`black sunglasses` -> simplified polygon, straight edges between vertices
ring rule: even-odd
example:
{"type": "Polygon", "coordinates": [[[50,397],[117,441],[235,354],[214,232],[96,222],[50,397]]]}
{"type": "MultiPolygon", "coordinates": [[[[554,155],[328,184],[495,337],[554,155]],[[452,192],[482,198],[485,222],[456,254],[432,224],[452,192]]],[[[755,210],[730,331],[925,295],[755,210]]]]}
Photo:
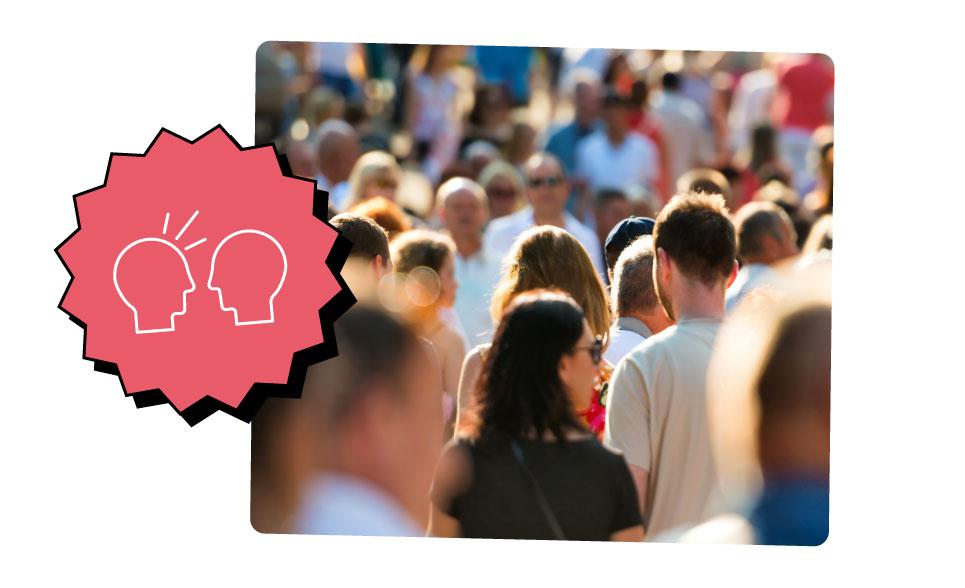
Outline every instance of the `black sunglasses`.
{"type": "Polygon", "coordinates": [[[529,180],[529,186],[532,188],[538,188],[545,184],[550,187],[555,187],[563,182],[563,178],[559,176],[552,176],[545,178],[533,178],[529,180]]]}
{"type": "Polygon", "coordinates": [[[601,363],[603,351],[603,344],[601,335],[597,335],[594,343],[588,346],[578,346],[573,349],[576,350],[585,350],[589,351],[592,361],[598,365],[601,363]]]}

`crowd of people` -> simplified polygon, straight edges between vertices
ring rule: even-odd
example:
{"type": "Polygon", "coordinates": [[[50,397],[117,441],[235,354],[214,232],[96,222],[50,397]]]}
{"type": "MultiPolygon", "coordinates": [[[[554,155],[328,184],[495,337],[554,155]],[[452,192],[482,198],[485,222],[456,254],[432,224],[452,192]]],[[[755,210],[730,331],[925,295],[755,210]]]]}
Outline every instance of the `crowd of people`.
{"type": "Polygon", "coordinates": [[[279,42],[262,44],[257,53],[257,143],[276,142],[295,175],[316,181],[329,197],[329,222],[354,244],[341,274],[359,302],[334,323],[339,356],[309,368],[301,399],[268,399],[252,423],[252,523],[258,531],[364,535],[747,543],[819,545],[828,535],[833,68],[822,55],[796,55],[279,42]]]}

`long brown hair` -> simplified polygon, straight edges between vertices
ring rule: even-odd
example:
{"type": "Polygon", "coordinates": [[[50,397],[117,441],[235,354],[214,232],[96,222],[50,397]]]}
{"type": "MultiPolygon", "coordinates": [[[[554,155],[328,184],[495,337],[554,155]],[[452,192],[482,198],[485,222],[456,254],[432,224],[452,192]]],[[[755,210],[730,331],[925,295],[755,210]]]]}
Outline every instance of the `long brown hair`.
{"type": "Polygon", "coordinates": [[[564,230],[553,226],[542,226],[529,229],[518,237],[509,256],[510,260],[492,297],[491,314],[497,322],[515,297],[525,291],[537,289],[559,289],[569,295],[582,309],[594,335],[601,335],[606,342],[611,322],[609,302],[603,284],[592,263],[588,254],[578,240],[564,230]]]}

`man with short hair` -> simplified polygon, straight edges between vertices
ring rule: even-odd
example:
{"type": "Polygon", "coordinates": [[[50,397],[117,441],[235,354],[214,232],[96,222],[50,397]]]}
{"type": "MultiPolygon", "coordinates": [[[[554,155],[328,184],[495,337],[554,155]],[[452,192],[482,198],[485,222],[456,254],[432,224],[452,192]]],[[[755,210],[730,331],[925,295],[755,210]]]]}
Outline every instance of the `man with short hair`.
{"type": "Polygon", "coordinates": [[[332,218],[330,224],[353,244],[342,272],[343,278],[358,300],[375,295],[378,284],[383,275],[392,271],[392,263],[388,243],[388,236],[385,230],[370,218],[352,213],[342,213],[332,218]]]}
{"type": "Polygon", "coordinates": [[[500,259],[498,254],[486,248],[483,242],[483,228],[488,218],[488,199],[482,187],[474,181],[464,178],[452,178],[438,188],[436,199],[439,207],[439,214],[445,227],[456,246],[457,253],[454,257],[456,279],[459,285],[453,309],[466,335],[468,348],[490,342],[492,335],[492,318],[489,310],[491,294],[500,278],[500,259]]]}
{"type": "Polygon", "coordinates": [[[743,264],[726,295],[726,309],[729,314],[750,291],[763,286],[767,286],[780,290],[784,288],[785,279],[772,267],[786,260],[798,255],[797,238],[791,219],[781,207],[771,202],[752,202],[742,207],[737,213],[734,220],[737,242],[738,256],[743,264]]]}
{"type": "Polygon", "coordinates": [[[648,536],[681,525],[695,524],[705,519],[712,496],[717,489],[717,474],[711,450],[706,409],[706,374],[714,341],[725,314],[724,295],[737,270],[735,234],[722,195],[688,194],[675,196],[658,215],[653,236],[656,259],[653,270],[657,296],[666,313],[676,324],[653,336],[632,350],[617,366],[610,383],[603,443],[625,454],[635,483],[648,536]]]}
{"type": "Polygon", "coordinates": [[[524,167],[526,182],[526,195],[529,205],[516,213],[492,220],[486,230],[484,237],[484,243],[502,258],[508,253],[517,237],[526,230],[534,226],[552,225],[566,230],[582,244],[601,277],[604,273],[602,253],[598,238],[594,231],[582,224],[565,209],[569,186],[562,167],[556,157],[547,153],[536,153],[528,159],[524,167]]]}
{"type": "Polygon", "coordinates": [[[654,257],[653,240],[652,236],[640,236],[622,251],[614,268],[611,289],[613,311],[618,316],[610,332],[609,344],[604,354],[605,359],[615,366],[633,349],[648,338],[664,330],[673,324],[660,306],[653,281],[653,261],[654,257]]]}
{"type": "Polygon", "coordinates": [[[329,119],[320,125],[316,131],[315,141],[318,158],[318,173],[315,178],[319,189],[329,192],[331,204],[339,211],[343,210],[348,196],[348,180],[352,169],[359,156],[359,143],[356,131],[347,122],[337,119],[329,119]]]}

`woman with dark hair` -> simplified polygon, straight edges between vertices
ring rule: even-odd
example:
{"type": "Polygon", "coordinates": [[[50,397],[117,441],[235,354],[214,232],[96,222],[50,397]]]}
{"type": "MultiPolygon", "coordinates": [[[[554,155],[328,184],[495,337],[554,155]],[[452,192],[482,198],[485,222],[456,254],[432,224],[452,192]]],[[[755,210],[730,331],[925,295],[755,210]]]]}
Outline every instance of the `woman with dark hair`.
{"type": "Polygon", "coordinates": [[[579,413],[587,409],[591,400],[585,392],[593,385],[601,359],[602,343],[593,334],[579,306],[568,295],[543,290],[518,295],[502,317],[491,348],[485,358],[471,417],[443,452],[433,485],[429,534],[446,537],[641,541],[643,534],[635,487],[623,457],[607,449],[589,432],[579,413]]]}

